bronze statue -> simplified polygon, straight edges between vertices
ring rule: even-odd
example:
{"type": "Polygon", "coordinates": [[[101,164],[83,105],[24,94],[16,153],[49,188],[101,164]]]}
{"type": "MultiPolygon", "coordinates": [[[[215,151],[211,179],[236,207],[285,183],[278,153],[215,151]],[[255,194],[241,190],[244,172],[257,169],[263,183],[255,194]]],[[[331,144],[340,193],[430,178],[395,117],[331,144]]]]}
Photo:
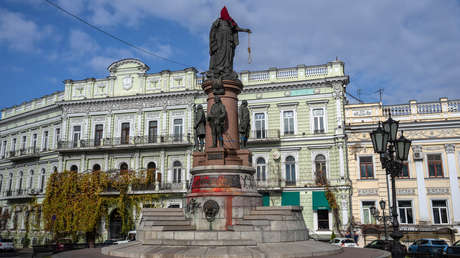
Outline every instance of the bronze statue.
{"type": "Polygon", "coordinates": [[[203,151],[204,142],[205,134],[206,136],[206,131],[205,127],[206,123],[205,113],[204,112],[203,107],[201,104],[197,106],[197,110],[195,112],[195,121],[194,125],[195,131],[195,149],[199,151],[203,151]]]}
{"type": "Polygon", "coordinates": [[[241,105],[239,109],[239,115],[238,113],[239,119],[239,131],[241,142],[242,148],[247,148],[247,143],[249,135],[250,129],[250,113],[248,108],[248,104],[246,100],[243,100],[241,105]]]}
{"type": "Polygon", "coordinates": [[[219,141],[221,147],[223,147],[223,133],[225,129],[225,125],[226,115],[227,117],[226,109],[221,100],[219,96],[214,96],[215,102],[212,106],[209,114],[208,115],[207,120],[210,121],[211,132],[212,132],[213,143],[212,147],[217,147],[217,141],[219,141]]]}
{"type": "Polygon", "coordinates": [[[236,46],[239,45],[238,32],[243,32],[252,33],[249,29],[240,28],[234,20],[229,15],[225,6],[221,11],[221,15],[212,25],[210,32],[210,40],[209,44],[210,60],[209,70],[207,73],[207,77],[213,81],[214,95],[220,95],[224,94],[222,84],[222,80],[234,80],[238,79],[238,74],[233,71],[233,64],[236,46]]]}

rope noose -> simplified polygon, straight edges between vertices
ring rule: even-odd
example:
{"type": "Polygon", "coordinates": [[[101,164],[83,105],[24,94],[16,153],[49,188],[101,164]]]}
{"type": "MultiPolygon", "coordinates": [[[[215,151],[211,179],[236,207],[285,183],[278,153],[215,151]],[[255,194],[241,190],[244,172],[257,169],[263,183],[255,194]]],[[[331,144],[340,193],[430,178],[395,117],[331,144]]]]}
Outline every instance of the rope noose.
{"type": "Polygon", "coordinates": [[[248,64],[251,64],[252,62],[251,52],[250,43],[250,33],[248,33],[248,64]]]}

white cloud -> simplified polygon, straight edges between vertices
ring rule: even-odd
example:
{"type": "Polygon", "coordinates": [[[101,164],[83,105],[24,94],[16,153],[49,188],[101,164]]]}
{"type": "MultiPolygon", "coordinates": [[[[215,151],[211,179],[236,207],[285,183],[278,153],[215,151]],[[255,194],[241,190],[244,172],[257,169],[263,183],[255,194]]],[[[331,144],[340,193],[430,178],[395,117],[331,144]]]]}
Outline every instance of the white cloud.
{"type": "Polygon", "coordinates": [[[0,43],[6,44],[9,48],[21,51],[29,52],[34,51],[38,51],[37,44],[38,43],[52,34],[53,30],[51,26],[46,26],[42,28],[38,26],[35,22],[27,19],[20,13],[12,12],[4,9],[0,9],[0,43]]]}
{"type": "Polygon", "coordinates": [[[226,4],[232,17],[243,27],[250,27],[254,32],[251,36],[253,64],[247,65],[247,35],[241,33],[240,44],[235,62],[238,70],[264,69],[275,66],[281,67],[292,66],[302,63],[309,65],[325,63],[332,60],[337,56],[346,63],[346,70],[351,76],[350,89],[361,88],[368,96],[381,86],[385,88],[385,102],[405,102],[409,99],[430,100],[436,99],[441,95],[460,97],[455,84],[460,78],[460,58],[459,3],[454,1],[445,1],[441,4],[437,1],[422,0],[404,1],[369,1],[365,0],[349,2],[340,0],[330,1],[231,1],[191,1],[183,0],[157,1],[139,0],[134,2],[117,0],[100,0],[89,6],[93,13],[92,20],[100,24],[115,26],[119,25],[136,26],[152,16],[176,22],[205,39],[212,21],[217,18],[221,7],[226,4]]]}
{"type": "Polygon", "coordinates": [[[100,49],[100,47],[96,41],[89,35],[86,33],[79,30],[72,30],[70,33],[69,37],[69,41],[70,49],[74,55],[86,55],[90,53],[94,53],[100,49]]]}

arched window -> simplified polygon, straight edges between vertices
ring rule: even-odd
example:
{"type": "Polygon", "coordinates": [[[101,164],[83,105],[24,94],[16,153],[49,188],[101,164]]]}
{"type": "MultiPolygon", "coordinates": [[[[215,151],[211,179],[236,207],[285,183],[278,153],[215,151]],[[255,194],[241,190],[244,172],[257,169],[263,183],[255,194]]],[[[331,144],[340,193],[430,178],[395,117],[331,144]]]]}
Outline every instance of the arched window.
{"type": "Polygon", "coordinates": [[[256,180],[259,181],[265,181],[266,179],[266,163],[264,158],[260,157],[259,157],[256,162],[257,165],[256,170],[256,180]]]}
{"type": "Polygon", "coordinates": [[[40,192],[43,192],[45,187],[46,173],[46,172],[44,168],[42,168],[41,173],[40,188],[40,192]]]}
{"type": "Polygon", "coordinates": [[[29,175],[28,189],[32,189],[33,187],[33,183],[34,171],[32,170],[30,170],[29,175]]]}
{"type": "Polygon", "coordinates": [[[315,158],[315,169],[316,167],[315,174],[315,180],[316,184],[322,185],[326,185],[327,184],[326,165],[326,158],[324,155],[320,154],[318,154],[315,158]]]}
{"type": "Polygon", "coordinates": [[[296,183],[296,175],[295,162],[295,158],[291,156],[287,156],[285,160],[285,164],[286,180],[286,185],[295,185],[296,183]]]}
{"type": "Polygon", "coordinates": [[[128,164],[124,162],[120,164],[120,169],[119,167],[120,171],[120,174],[127,174],[128,172],[128,164]]]}
{"type": "Polygon", "coordinates": [[[70,167],[70,171],[75,172],[79,171],[78,170],[78,166],[74,165],[73,165],[70,167]]]}
{"type": "Polygon", "coordinates": [[[20,193],[22,191],[23,177],[23,171],[20,171],[19,174],[19,180],[17,185],[17,189],[19,190],[20,193]]]}
{"type": "Polygon", "coordinates": [[[101,170],[101,166],[98,164],[94,164],[92,170],[94,171],[92,172],[99,171],[101,170]]]}
{"type": "Polygon", "coordinates": [[[153,162],[149,162],[147,165],[147,177],[149,181],[149,183],[154,183],[155,181],[155,176],[156,164],[153,162]]]}
{"type": "Polygon", "coordinates": [[[13,179],[13,174],[11,173],[9,173],[8,190],[10,192],[12,191],[13,179]]]}
{"type": "Polygon", "coordinates": [[[173,166],[173,183],[180,183],[181,181],[181,165],[182,167],[181,162],[177,161],[174,161],[173,166]]]}

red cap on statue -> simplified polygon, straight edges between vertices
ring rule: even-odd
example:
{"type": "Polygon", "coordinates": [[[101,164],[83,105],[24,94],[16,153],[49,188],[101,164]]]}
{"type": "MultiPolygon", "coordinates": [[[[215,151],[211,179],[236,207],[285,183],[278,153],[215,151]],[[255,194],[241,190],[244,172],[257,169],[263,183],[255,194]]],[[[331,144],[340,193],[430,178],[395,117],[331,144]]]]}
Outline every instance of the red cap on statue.
{"type": "Polygon", "coordinates": [[[223,20],[226,20],[231,22],[233,26],[236,26],[237,24],[231,17],[229,14],[227,9],[226,6],[224,6],[221,11],[221,16],[219,17],[223,20]]]}

